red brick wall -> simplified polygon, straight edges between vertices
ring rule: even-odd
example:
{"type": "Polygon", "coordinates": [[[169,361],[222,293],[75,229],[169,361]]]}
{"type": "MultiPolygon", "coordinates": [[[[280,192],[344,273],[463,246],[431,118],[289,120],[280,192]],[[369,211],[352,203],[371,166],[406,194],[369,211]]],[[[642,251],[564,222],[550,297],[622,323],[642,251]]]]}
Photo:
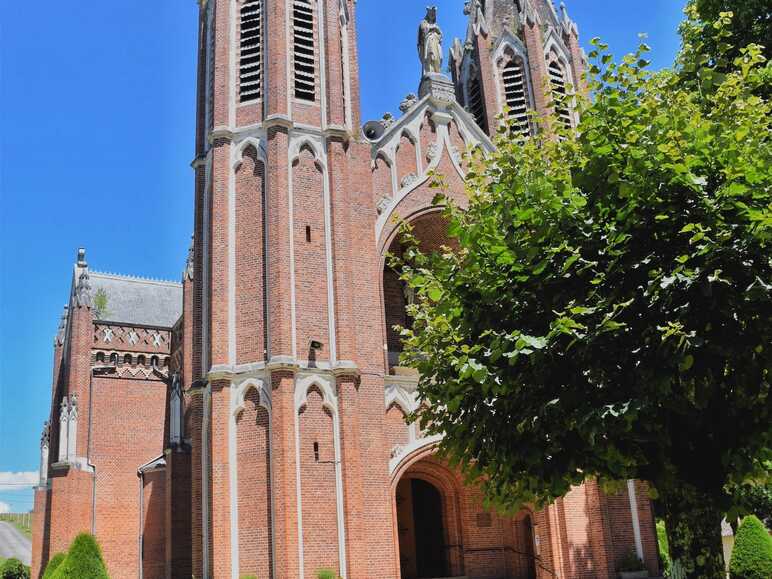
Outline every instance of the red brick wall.
{"type": "Polygon", "coordinates": [[[271,577],[272,552],[271,537],[272,528],[271,513],[271,495],[269,441],[269,415],[265,408],[259,406],[259,393],[253,388],[246,396],[244,409],[237,417],[238,506],[240,575],[254,575],[258,577],[271,577]]]}
{"type": "Polygon", "coordinates": [[[410,174],[418,175],[416,159],[416,147],[412,140],[405,134],[401,137],[399,146],[396,153],[397,179],[397,184],[398,188],[402,188],[403,184],[403,179],[410,174]]]}
{"type": "Polygon", "coordinates": [[[237,362],[242,363],[256,362],[264,359],[264,273],[263,189],[265,169],[263,163],[257,159],[257,153],[252,146],[244,152],[243,161],[236,174],[236,236],[238,240],[236,247],[236,324],[237,362]]]}
{"type": "Polygon", "coordinates": [[[299,412],[301,488],[304,568],[306,577],[315,577],[319,569],[328,568],[339,571],[337,510],[336,497],[335,455],[333,429],[333,419],[329,410],[323,407],[323,400],[321,392],[313,387],[308,394],[307,404],[299,412]],[[315,444],[318,445],[318,461],[315,454],[315,444]]]}
{"type": "Polygon", "coordinates": [[[165,512],[166,494],[166,475],[164,470],[157,470],[145,474],[144,479],[143,532],[143,558],[142,562],[143,574],[143,579],[165,579],[166,573],[165,537],[167,533],[165,512]]]}
{"type": "Polygon", "coordinates": [[[296,298],[297,352],[299,359],[309,359],[310,342],[314,339],[323,343],[324,347],[316,352],[319,360],[328,359],[330,346],[329,335],[329,323],[327,303],[327,254],[325,244],[325,232],[323,186],[323,174],[314,161],[314,155],[305,147],[293,167],[295,281],[296,298]],[[310,232],[310,242],[307,236],[310,232]]]}
{"type": "MultiPolygon", "coordinates": [[[[164,422],[166,410],[166,384],[157,380],[128,380],[102,377],[94,379],[93,388],[92,445],[91,461],[96,471],[96,535],[101,544],[108,569],[113,579],[132,579],[136,578],[139,561],[137,543],[140,516],[138,468],[161,455],[164,447],[164,422]]],[[[144,532],[157,539],[163,532],[165,517],[162,480],[153,478],[146,498],[147,512],[144,532]]],[[[162,550],[152,556],[160,563],[164,560],[162,550]]],[[[163,542],[159,541],[159,549],[163,549],[163,542]]]]}
{"type": "Polygon", "coordinates": [[[406,421],[406,415],[399,405],[393,403],[386,412],[385,421],[385,434],[387,443],[390,449],[398,445],[403,446],[409,442],[409,430],[406,421]]]}

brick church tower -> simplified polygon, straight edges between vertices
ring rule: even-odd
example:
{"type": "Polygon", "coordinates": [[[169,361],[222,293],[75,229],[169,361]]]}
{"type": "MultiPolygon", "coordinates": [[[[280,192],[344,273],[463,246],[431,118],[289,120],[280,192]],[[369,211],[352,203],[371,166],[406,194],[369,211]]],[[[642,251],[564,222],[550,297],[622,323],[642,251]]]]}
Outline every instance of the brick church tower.
{"type": "Polygon", "coordinates": [[[465,3],[469,24],[465,41],[455,41],[446,59],[434,9],[420,25],[416,91],[402,100],[399,119],[389,114],[361,125],[355,0],[200,0],[194,237],[181,285],[91,272],[82,255],[78,258],[65,322],[56,342],[51,417],[41,443],[41,483],[36,493],[32,572],[38,578],[48,559],[82,530],[97,534],[112,579],[314,579],[325,568],[345,579],[418,579],[448,577],[476,579],[612,578],[619,561],[633,549],[655,577],[658,566],[653,514],[644,483],[629,480],[626,492],[608,496],[591,480],[545,508],[504,516],[484,507],[482,493],[435,453],[439,441],[405,419],[418,408],[418,374],[400,365],[401,337],[394,327],[410,324],[405,308],[411,297],[385,256],[401,252],[397,222],[409,222],[424,251],[451,244],[440,208],[434,206],[433,174],[441,175],[450,198],[465,204],[466,149],[492,152],[499,114],[513,115],[525,135],[541,129],[530,120],[555,105],[558,122],[575,126],[570,92],[580,86],[583,61],[575,23],[548,0],[471,0],[465,3]],[[131,414],[117,417],[113,403],[115,392],[131,401],[131,414]]]}
{"type": "Polygon", "coordinates": [[[369,146],[359,142],[359,86],[354,0],[230,1],[201,2],[198,136],[193,298],[185,315],[192,317],[194,355],[187,385],[193,473],[193,574],[197,577],[237,577],[250,573],[262,577],[314,577],[320,568],[341,569],[344,576],[381,578],[393,565],[391,536],[372,521],[390,521],[388,454],[383,432],[383,360],[377,279],[379,263],[374,236],[375,209],[369,187],[369,146]]]}

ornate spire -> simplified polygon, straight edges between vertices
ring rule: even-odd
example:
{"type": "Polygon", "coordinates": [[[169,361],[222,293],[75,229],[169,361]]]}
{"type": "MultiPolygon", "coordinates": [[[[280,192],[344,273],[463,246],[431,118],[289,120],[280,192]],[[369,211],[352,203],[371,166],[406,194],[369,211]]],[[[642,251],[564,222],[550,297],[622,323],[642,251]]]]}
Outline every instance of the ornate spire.
{"type": "Polygon", "coordinates": [[[69,306],[65,305],[60,320],[55,340],[55,345],[63,345],[65,337],[69,306]]]}
{"type": "Polygon", "coordinates": [[[194,280],[194,239],[191,235],[191,241],[187,257],[185,269],[183,277],[189,280],[194,280]]]}
{"type": "Polygon", "coordinates": [[[45,421],[41,437],[41,448],[47,448],[50,443],[50,421],[45,421]]]}

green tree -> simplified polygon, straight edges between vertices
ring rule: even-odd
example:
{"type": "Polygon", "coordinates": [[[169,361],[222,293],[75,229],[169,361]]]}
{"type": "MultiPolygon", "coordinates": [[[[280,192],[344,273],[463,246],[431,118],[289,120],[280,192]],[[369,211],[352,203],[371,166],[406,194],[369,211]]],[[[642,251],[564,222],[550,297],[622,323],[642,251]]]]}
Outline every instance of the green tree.
{"type": "Polygon", "coordinates": [[[91,534],[83,533],[76,537],[70,547],[65,559],[54,572],[53,579],[109,579],[100,548],[95,538],[91,534]]]}
{"type": "Polygon", "coordinates": [[[730,578],[735,579],[769,579],[772,575],[772,538],[763,524],[757,517],[750,515],[744,519],[737,533],[730,564],[730,578]]]}
{"type": "Polygon", "coordinates": [[[30,579],[30,567],[25,566],[20,560],[13,558],[4,561],[0,567],[0,579],[30,579]]]}
{"type": "MultiPolygon", "coordinates": [[[[731,42],[735,47],[729,51],[729,57],[735,57],[739,55],[739,49],[752,44],[758,44],[764,46],[764,54],[768,59],[772,54],[772,7],[769,0],[695,0],[695,5],[698,16],[704,22],[711,24],[719,19],[722,13],[732,12],[733,16],[731,24],[728,30],[731,35],[731,42]]],[[[712,45],[713,54],[720,52],[716,43],[712,45]]]]}
{"type": "Polygon", "coordinates": [[[64,561],[67,555],[63,553],[58,553],[52,557],[49,561],[47,565],[42,579],[53,579],[55,572],[64,561]]]}
{"type": "MultiPolygon", "coordinates": [[[[403,330],[404,362],[420,370],[420,421],[429,434],[445,434],[440,449],[483,487],[490,502],[514,509],[526,502],[543,506],[592,476],[608,486],[630,478],[650,481],[662,504],[667,525],[671,560],[691,578],[720,578],[724,571],[719,523],[733,502],[727,486],[759,475],[770,455],[771,417],[769,370],[772,365],[772,264],[770,260],[772,161],[769,103],[756,93],[765,79],[759,47],[745,48],[724,77],[714,77],[711,95],[684,82],[677,71],[648,72],[644,46],[618,63],[596,39],[588,82],[594,100],[580,103],[581,122],[576,133],[563,132],[557,140],[545,131],[525,143],[513,141],[504,129],[491,156],[474,160],[466,181],[470,205],[464,212],[439,196],[457,249],[422,256],[415,243],[404,253],[403,278],[418,296],[409,309],[413,327],[403,330]]],[[[711,66],[694,45],[685,44],[680,63],[697,68],[711,66]]]]}

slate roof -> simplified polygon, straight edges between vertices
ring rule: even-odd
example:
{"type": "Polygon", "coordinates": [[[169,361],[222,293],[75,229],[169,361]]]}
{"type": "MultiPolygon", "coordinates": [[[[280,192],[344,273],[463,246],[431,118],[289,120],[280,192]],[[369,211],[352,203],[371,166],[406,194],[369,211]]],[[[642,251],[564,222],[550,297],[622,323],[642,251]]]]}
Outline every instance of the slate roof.
{"type": "Polygon", "coordinates": [[[99,321],[170,328],[179,320],[182,312],[182,284],[178,283],[96,272],[89,272],[93,297],[102,289],[107,297],[106,311],[97,317],[99,321]]]}

